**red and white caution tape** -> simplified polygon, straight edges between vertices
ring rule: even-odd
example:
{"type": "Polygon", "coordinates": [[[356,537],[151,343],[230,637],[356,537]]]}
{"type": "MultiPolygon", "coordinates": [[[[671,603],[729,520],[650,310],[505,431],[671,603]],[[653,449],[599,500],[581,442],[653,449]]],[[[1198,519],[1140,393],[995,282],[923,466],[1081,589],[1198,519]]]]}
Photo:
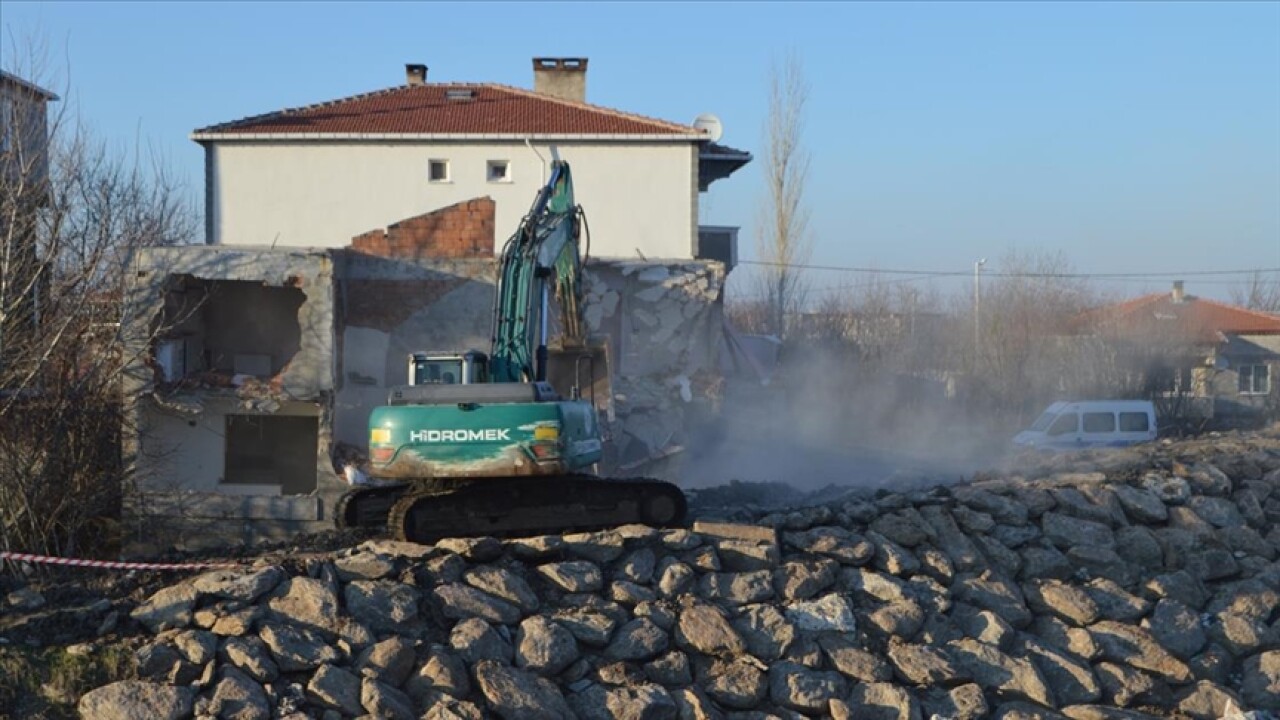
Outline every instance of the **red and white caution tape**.
{"type": "Polygon", "coordinates": [[[0,551],[0,560],[24,561],[33,563],[66,566],[134,570],[189,570],[215,568],[232,568],[241,566],[234,563],[180,563],[176,564],[105,561],[55,557],[4,551],[0,551]]]}

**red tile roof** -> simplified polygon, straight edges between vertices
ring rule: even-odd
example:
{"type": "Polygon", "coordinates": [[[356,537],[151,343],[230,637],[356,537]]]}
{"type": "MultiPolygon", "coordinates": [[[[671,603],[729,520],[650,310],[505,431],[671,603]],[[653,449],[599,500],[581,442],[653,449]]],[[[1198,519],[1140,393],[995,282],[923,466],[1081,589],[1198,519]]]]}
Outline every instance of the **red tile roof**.
{"type": "Polygon", "coordinates": [[[289,109],[197,129],[192,138],[202,140],[204,135],[283,135],[316,134],[369,135],[573,135],[687,136],[694,141],[707,136],[693,127],[558,98],[499,84],[429,84],[414,86],[400,86],[305,107],[289,109]],[[470,98],[455,99],[470,90],[470,98]]]}
{"type": "Polygon", "coordinates": [[[1098,308],[1082,314],[1075,325],[1080,328],[1095,328],[1109,334],[1120,334],[1128,336],[1158,336],[1164,338],[1182,338],[1196,342],[1213,343],[1224,341],[1224,335],[1251,335],[1280,334],[1280,315],[1257,311],[1188,295],[1180,302],[1175,302],[1168,292],[1148,295],[1123,302],[1098,308]]]}

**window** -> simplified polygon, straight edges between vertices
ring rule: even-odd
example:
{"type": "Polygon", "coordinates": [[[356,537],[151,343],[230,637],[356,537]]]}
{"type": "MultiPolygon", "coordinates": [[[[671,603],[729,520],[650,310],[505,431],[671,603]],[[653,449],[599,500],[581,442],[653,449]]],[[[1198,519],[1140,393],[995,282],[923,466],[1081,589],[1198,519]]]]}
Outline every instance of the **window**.
{"type": "Polygon", "coordinates": [[[1030,430],[1042,432],[1046,430],[1057,416],[1053,411],[1047,411],[1040,415],[1031,426],[1030,430]]]}
{"type": "Polygon", "coordinates": [[[1076,413],[1066,413],[1059,416],[1052,424],[1047,432],[1047,435],[1054,436],[1077,432],[1079,417],[1076,413]]]}
{"type": "Polygon", "coordinates": [[[450,169],[448,160],[429,160],[429,182],[450,182],[450,169]]]}
{"type": "Polygon", "coordinates": [[[1262,395],[1270,393],[1270,387],[1269,366],[1264,364],[1243,365],[1238,368],[1238,390],[1241,395],[1262,395]]]}
{"type": "Polygon", "coordinates": [[[1086,412],[1083,416],[1083,428],[1085,433],[1107,433],[1114,432],[1116,427],[1115,414],[1108,412],[1086,412]]]}
{"type": "Polygon", "coordinates": [[[487,178],[489,182],[496,182],[498,183],[511,182],[509,160],[489,160],[487,163],[487,178]]]}
{"type": "Polygon", "coordinates": [[[1121,412],[1119,415],[1119,427],[1122,432],[1145,432],[1150,429],[1148,413],[1139,412],[1121,412]]]}

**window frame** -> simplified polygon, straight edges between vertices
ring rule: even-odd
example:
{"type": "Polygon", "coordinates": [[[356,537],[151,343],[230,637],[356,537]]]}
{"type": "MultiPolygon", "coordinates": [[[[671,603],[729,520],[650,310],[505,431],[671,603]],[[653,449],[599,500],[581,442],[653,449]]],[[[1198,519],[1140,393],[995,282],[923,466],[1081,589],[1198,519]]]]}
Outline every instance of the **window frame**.
{"type": "Polygon", "coordinates": [[[1271,378],[1270,365],[1265,363],[1255,363],[1239,366],[1237,370],[1238,381],[1237,386],[1238,394],[1245,396],[1262,396],[1269,395],[1271,391],[1271,378]],[[1259,377],[1258,368],[1262,369],[1261,377],[1262,381],[1260,390],[1258,381],[1259,377]],[[1246,378],[1249,380],[1246,389],[1246,378]]]}
{"type": "Polygon", "coordinates": [[[1045,435],[1051,437],[1056,437],[1080,432],[1080,414],[1075,411],[1066,411],[1058,415],[1050,426],[1045,431],[1045,435]],[[1074,419],[1074,424],[1071,428],[1058,430],[1057,428],[1060,421],[1064,420],[1069,416],[1074,419]]]}
{"type": "Polygon", "coordinates": [[[428,160],[428,182],[435,184],[446,184],[452,182],[451,168],[451,164],[448,159],[438,158],[433,158],[428,160]],[[442,165],[444,170],[444,178],[436,179],[433,172],[437,164],[442,165]]]}
{"type": "Polygon", "coordinates": [[[513,182],[511,172],[512,168],[510,159],[491,159],[486,161],[486,180],[488,183],[501,184],[508,184],[513,182]],[[504,169],[504,175],[500,178],[494,178],[492,174],[492,169],[500,164],[504,169]]]}
{"type": "Polygon", "coordinates": [[[1081,432],[1088,434],[1110,434],[1116,432],[1117,424],[1116,414],[1111,411],[1086,411],[1081,414],[1081,432]],[[1092,418],[1094,421],[1105,418],[1109,421],[1106,429],[1092,429],[1090,423],[1092,418]]]}
{"type": "Polygon", "coordinates": [[[1151,423],[1148,413],[1144,412],[1137,412],[1121,411],[1118,415],[1118,428],[1119,432],[1149,432],[1151,428],[1151,423]],[[1126,427],[1126,418],[1131,419],[1139,416],[1142,420],[1142,427],[1138,428],[1126,427]]]}

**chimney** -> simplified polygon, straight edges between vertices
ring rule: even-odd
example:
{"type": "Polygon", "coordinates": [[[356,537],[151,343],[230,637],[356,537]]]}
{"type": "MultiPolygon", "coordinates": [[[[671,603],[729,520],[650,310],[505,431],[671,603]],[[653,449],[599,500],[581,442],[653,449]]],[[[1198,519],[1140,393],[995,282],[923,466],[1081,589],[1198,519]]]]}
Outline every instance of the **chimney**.
{"type": "Polygon", "coordinates": [[[1184,283],[1181,279],[1173,282],[1171,297],[1173,303],[1183,303],[1185,300],[1184,283]]]}
{"type": "Polygon", "coordinates": [[[405,64],[406,80],[406,85],[411,87],[425,85],[426,83],[428,67],[422,64],[405,64]]]}
{"type": "Polygon", "coordinates": [[[576,102],[585,102],[587,58],[562,58],[536,57],[533,60],[534,76],[534,92],[576,102]]]}

